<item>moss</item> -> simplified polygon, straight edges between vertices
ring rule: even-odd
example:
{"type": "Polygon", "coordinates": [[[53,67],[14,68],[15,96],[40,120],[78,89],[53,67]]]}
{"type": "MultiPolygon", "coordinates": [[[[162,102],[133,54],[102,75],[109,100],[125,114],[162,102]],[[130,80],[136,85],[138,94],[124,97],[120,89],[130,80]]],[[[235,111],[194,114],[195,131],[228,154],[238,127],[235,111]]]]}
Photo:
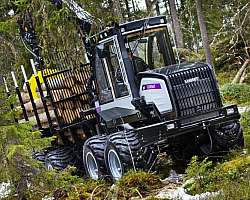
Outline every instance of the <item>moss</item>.
{"type": "Polygon", "coordinates": [[[228,173],[230,171],[234,171],[238,170],[238,171],[247,167],[248,166],[250,166],[250,155],[248,156],[246,156],[238,157],[232,160],[226,162],[222,164],[221,163],[221,168],[223,172],[224,173],[228,173]]]}
{"type": "Polygon", "coordinates": [[[249,180],[250,182],[249,178],[244,180],[239,180],[235,182],[228,182],[224,183],[223,191],[217,196],[214,197],[209,200],[238,200],[236,199],[245,200],[249,200],[250,198],[250,192],[249,188],[250,188],[249,180]]]}
{"type": "MultiPolygon", "coordinates": [[[[203,193],[208,191],[212,192],[222,190],[224,195],[223,199],[227,199],[226,197],[230,196],[229,194],[233,192],[232,190],[239,187],[244,188],[240,191],[236,191],[239,192],[232,197],[238,197],[229,199],[241,199],[239,195],[243,194],[248,197],[249,193],[247,190],[249,190],[250,176],[249,177],[250,169],[250,155],[243,155],[235,152],[230,155],[228,160],[224,162],[215,164],[212,168],[207,168],[209,161],[205,161],[199,162],[197,160],[193,159],[187,170],[189,177],[193,174],[197,167],[194,166],[199,166],[199,168],[207,170],[197,170],[201,172],[198,176],[193,176],[193,182],[186,186],[186,187],[191,194],[203,193]],[[236,188],[234,185],[238,185],[236,188]]],[[[246,197],[242,199],[247,199],[246,197]]]]}
{"type": "Polygon", "coordinates": [[[245,148],[248,149],[248,153],[250,150],[250,134],[248,135],[244,135],[244,138],[245,148]]]}
{"type": "Polygon", "coordinates": [[[156,174],[149,173],[142,171],[129,171],[122,179],[117,182],[118,198],[129,198],[133,196],[138,196],[140,192],[140,195],[144,196],[149,192],[153,190],[161,187],[161,182],[159,176],[155,175],[156,174]]]}
{"type": "Polygon", "coordinates": [[[247,150],[250,151],[250,110],[249,110],[247,111],[243,113],[242,112],[241,119],[241,125],[243,126],[244,140],[245,144],[245,148],[249,149],[247,150]]]}

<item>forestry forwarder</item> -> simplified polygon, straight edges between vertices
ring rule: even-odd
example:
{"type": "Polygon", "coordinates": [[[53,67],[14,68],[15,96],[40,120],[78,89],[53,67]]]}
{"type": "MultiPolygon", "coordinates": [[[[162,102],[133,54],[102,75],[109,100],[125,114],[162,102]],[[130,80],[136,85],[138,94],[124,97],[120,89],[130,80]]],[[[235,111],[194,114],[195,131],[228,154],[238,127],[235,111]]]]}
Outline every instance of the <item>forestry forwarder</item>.
{"type": "MultiPolygon", "coordinates": [[[[47,97],[43,95],[41,84],[37,78],[38,87],[49,126],[44,128],[39,120],[39,115],[36,111],[36,104],[31,96],[32,105],[39,129],[46,135],[57,134],[65,144],[61,146],[55,145],[41,154],[36,154],[37,159],[44,161],[49,167],[62,168],[76,160],[80,159],[88,176],[94,180],[108,175],[115,180],[119,179],[128,169],[135,168],[147,169],[151,168],[159,152],[166,152],[177,159],[186,159],[195,154],[201,154],[210,155],[237,147],[241,147],[244,143],[242,129],[239,123],[240,115],[236,105],[223,107],[214,72],[209,64],[203,63],[177,64],[174,55],[167,29],[167,22],[164,16],[151,17],[118,25],[105,29],[97,34],[88,38],[93,18],[75,3],[70,0],[54,1],[59,8],[63,2],[76,14],[79,20],[79,26],[84,34],[82,38],[90,63],[82,66],[67,68],[57,68],[53,71],[44,70],[39,64],[40,60],[36,62],[42,71],[47,93],[47,97]],[[54,113],[52,117],[48,107],[49,101],[54,113]],[[140,62],[136,61],[133,56],[140,57],[140,62]],[[63,85],[67,90],[59,89],[63,85]],[[138,67],[142,62],[145,67],[138,67]],[[73,137],[75,142],[71,143],[73,137]]],[[[24,29],[25,23],[21,23],[21,27],[23,38],[29,45],[37,50],[36,42],[32,23],[28,22],[29,28],[24,29]],[[25,35],[30,36],[28,41],[25,35]]],[[[26,119],[25,106],[22,106],[26,119]]],[[[29,84],[26,80],[26,84],[29,92],[29,84]]],[[[17,84],[17,90],[20,94],[17,84]]]]}

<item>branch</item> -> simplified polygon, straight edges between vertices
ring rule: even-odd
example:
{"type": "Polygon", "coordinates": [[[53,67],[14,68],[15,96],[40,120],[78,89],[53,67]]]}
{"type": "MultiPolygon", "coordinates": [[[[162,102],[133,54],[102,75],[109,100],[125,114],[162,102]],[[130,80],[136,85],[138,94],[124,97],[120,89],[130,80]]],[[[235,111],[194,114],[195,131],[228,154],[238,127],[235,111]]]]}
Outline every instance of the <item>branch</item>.
{"type": "Polygon", "coordinates": [[[234,84],[239,83],[239,82],[241,78],[244,73],[245,70],[250,62],[250,59],[247,59],[237,73],[232,82],[232,84],[234,84]]]}

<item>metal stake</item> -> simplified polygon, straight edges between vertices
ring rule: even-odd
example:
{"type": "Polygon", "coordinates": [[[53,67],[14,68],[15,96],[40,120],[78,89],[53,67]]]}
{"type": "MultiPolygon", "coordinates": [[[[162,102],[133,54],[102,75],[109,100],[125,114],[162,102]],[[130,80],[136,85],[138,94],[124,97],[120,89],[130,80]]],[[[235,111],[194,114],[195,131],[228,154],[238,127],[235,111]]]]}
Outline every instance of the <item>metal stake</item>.
{"type": "Polygon", "coordinates": [[[36,105],[34,101],[34,100],[30,86],[29,82],[28,81],[26,73],[23,65],[21,65],[21,69],[24,77],[26,86],[29,94],[31,103],[33,108],[33,110],[37,123],[38,128],[40,129],[42,128],[39,116],[37,110],[36,105]]]}
{"type": "Polygon", "coordinates": [[[20,103],[21,109],[22,107],[23,114],[25,121],[29,121],[28,117],[27,112],[24,105],[21,93],[18,85],[17,82],[14,71],[11,72],[11,73],[15,88],[16,92],[16,93],[18,96],[18,98],[20,103]]]}

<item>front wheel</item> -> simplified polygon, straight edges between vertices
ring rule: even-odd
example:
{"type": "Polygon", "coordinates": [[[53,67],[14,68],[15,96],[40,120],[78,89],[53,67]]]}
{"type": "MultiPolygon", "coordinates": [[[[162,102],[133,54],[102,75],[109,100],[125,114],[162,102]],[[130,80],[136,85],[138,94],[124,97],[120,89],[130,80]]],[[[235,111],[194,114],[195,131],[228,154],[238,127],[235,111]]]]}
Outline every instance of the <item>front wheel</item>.
{"type": "Polygon", "coordinates": [[[219,148],[227,149],[231,149],[236,148],[243,147],[244,145],[243,131],[241,126],[239,122],[235,122],[223,126],[217,129],[216,129],[212,132],[212,136],[215,143],[219,148]]]}
{"type": "Polygon", "coordinates": [[[106,146],[104,155],[106,167],[110,175],[113,180],[117,180],[121,178],[129,169],[150,169],[154,162],[157,156],[157,151],[153,151],[150,147],[142,148],[137,134],[132,131],[130,132],[118,132],[113,134],[109,136],[109,139],[106,146]]]}
{"type": "Polygon", "coordinates": [[[117,150],[113,144],[112,143],[108,143],[105,152],[105,156],[107,168],[109,172],[112,177],[113,180],[118,180],[123,176],[124,172],[124,167],[122,163],[122,161],[117,150]]]}

